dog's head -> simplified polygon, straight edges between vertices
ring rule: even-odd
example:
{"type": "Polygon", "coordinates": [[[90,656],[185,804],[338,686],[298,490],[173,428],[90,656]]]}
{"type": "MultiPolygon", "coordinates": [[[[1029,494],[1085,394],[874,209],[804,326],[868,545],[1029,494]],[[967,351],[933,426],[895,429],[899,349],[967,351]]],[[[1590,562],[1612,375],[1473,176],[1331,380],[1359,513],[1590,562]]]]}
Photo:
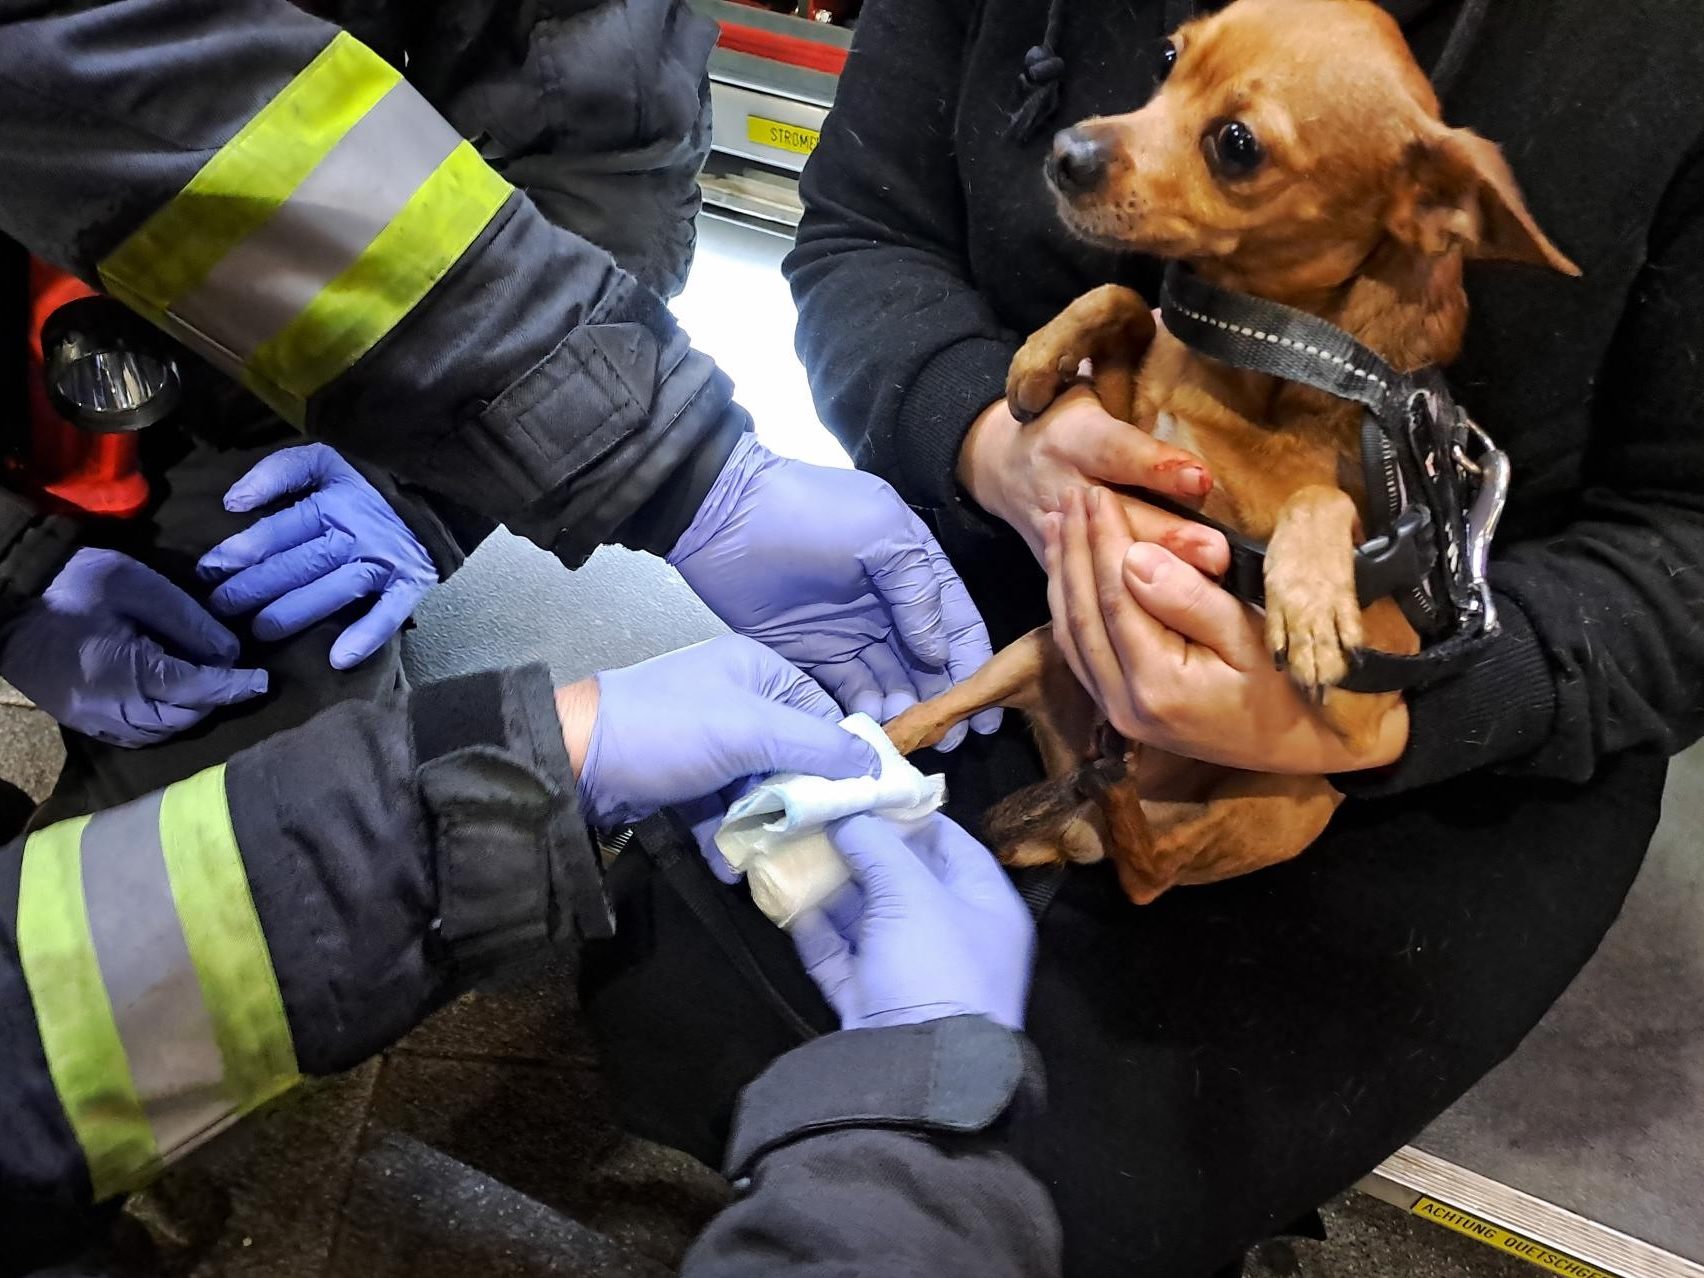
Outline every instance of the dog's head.
{"type": "Polygon", "coordinates": [[[1579,271],[1538,229],[1498,148],[1478,135],[1442,124],[1436,97],[1393,19],[1372,0],[1238,0],[1219,12],[1182,27],[1167,50],[1168,74],[1152,101],[1134,113],[1088,120],[1057,135],[1046,173],[1068,227],[1099,244],[1221,267],[1251,291],[1279,293],[1334,286],[1349,278],[1388,240],[1426,257],[1466,255],[1530,262],[1575,275],[1579,271]]]}

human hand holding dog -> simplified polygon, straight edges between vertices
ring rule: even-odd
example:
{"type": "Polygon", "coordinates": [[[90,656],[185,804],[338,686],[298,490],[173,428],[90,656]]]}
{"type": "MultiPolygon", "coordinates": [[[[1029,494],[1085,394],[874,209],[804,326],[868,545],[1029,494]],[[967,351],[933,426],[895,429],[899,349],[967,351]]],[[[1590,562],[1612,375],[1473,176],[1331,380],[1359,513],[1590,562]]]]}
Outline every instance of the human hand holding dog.
{"type": "MultiPolygon", "coordinates": [[[[1118,484],[1147,488],[1195,506],[1212,488],[1211,476],[1202,460],[1106,413],[1090,386],[1069,387],[1051,406],[1026,425],[1016,422],[1003,399],[987,408],[974,423],[960,451],[957,471],[960,482],[981,507],[1013,526],[1024,537],[1038,561],[1044,560],[1044,525],[1049,515],[1062,510],[1067,492],[1118,484]]],[[[1201,571],[1217,575],[1228,567],[1229,549],[1220,533],[1120,494],[1114,499],[1141,540],[1166,545],[1201,571]]]]}
{"type": "Polygon", "coordinates": [[[1257,615],[1171,550],[1136,539],[1119,503],[1093,491],[1068,495],[1062,512],[1048,518],[1044,539],[1055,637],[1069,664],[1119,732],[1128,739],[1225,766],[1263,772],[1312,774],[1352,771],[1392,764],[1406,748],[1409,715],[1400,702],[1386,715],[1372,744],[1358,754],[1327,725],[1288,675],[1276,668],[1257,615]]]}

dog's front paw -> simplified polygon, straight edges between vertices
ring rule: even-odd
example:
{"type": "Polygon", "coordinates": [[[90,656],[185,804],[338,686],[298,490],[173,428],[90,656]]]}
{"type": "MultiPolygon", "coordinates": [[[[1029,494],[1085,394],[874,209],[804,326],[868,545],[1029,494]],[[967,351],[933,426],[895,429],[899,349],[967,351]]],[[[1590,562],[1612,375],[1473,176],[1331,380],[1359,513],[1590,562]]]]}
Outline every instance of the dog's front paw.
{"type": "Polygon", "coordinates": [[[1352,653],[1362,646],[1361,612],[1352,588],[1346,592],[1314,582],[1291,583],[1275,592],[1270,582],[1267,588],[1266,636],[1270,650],[1303,689],[1314,694],[1343,682],[1352,666],[1352,653]]]}
{"type": "Polygon", "coordinates": [[[1342,682],[1353,666],[1353,653],[1363,645],[1362,614],[1355,585],[1353,542],[1343,535],[1341,520],[1321,511],[1281,520],[1268,548],[1265,569],[1267,643],[1276,660],[1287,668],[1299,686],[1316,697],[1342,682]]]}
{"type": "Polygon", "coordinates": [[[1068,351],[1062,352],[1054,341],[1050,340],[1046,329],[1032,336],[1014,358],[1009,370],[1006,391],[1008,409],[1018,422],[1027,423],[1039,415],[1054,402],[1069,380],[1077,374],[1081,361],[1068,351]]]}

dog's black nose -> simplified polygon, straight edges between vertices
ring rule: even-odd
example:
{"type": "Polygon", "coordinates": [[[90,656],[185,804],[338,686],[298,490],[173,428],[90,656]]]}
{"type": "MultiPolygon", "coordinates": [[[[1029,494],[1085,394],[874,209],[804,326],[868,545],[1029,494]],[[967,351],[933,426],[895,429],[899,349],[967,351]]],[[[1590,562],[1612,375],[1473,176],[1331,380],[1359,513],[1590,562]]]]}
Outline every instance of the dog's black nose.
{"type": "Polygon", "coordinates": [[[1064,195],[1088,195],[1104,184],[1111,165],[1111,154],[1106,144],[1075,129],[1068,129],[1057,134],[1046,167],[1047,175],[1052,184],[1064,195]]]}

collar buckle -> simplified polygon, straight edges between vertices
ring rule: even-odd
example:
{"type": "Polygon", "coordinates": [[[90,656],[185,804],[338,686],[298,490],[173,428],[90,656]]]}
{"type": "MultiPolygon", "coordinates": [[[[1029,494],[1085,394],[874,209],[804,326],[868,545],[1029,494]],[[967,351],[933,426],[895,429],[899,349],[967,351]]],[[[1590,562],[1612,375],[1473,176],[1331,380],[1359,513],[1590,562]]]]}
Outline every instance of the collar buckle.
{"type": "Polygon", "coordinates": [[[1465,438],[1457,441],[1452,448],[1452,457],[1465,482],[1475,490],[1466,514],[1467,572],[1478,605],[1480,628],[1484,634],[1494,633],[1498,625],[1495,603],[1488,579],[1488,563],[1491,544],[1506,505],[1510,485],[1511,467],[1507,454],[1497,447],[1489,434],[1463,412],[1459,418],[1465,438]]]}

